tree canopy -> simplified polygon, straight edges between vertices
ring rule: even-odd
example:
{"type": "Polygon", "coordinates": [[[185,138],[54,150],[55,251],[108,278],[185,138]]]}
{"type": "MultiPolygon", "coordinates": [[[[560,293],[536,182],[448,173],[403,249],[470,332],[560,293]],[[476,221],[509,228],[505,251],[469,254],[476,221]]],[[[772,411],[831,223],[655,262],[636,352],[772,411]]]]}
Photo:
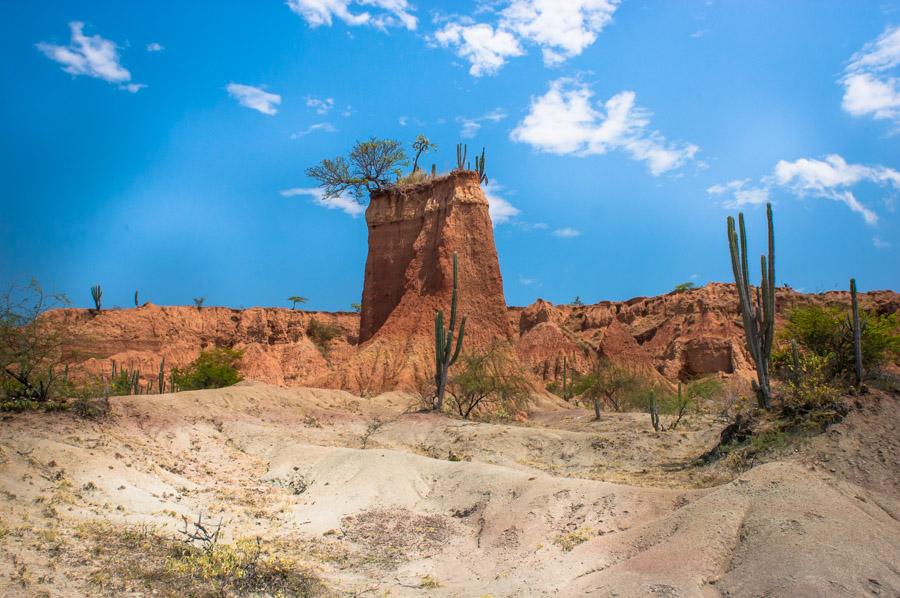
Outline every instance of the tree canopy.
{"type": "Polygon", "coordinates": [[[324,192],[324,198],[336,198],[349,191],[358,201],[365,193],[383,189],[401,176],[403,167],[408,166],[409,159],[400,141],[372,137],[370,140],[357,142],[352,149],[348,157],[339,156],[331,160],[325,159],[319,164],[307,169],[306,175],[318,181],[324,192]]]}

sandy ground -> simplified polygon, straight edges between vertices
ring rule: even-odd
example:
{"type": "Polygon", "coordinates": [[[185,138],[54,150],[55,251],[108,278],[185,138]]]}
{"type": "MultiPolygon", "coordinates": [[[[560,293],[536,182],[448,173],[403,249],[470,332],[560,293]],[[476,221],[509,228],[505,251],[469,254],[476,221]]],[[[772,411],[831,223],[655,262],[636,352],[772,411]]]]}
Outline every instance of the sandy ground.
{"type": "Polygon", "coordinates": [[[245,384],[221,390],[112,399],[112,417],[96,423],[66,414],[21,414],[0,420],[0,596],[98,596],[91,579],[98,566],[79,546],[74,530],[101,520],[119,526],[155,524],[175,535],[185,517],[205,516],[223,520],[225,541],[251,535],[278,542],[285,552],[313,565],[339,595],[438,596],[900,596],[900,444],[898,399],[882,396],[802,448],[727,481],[719,469],[690,466],[692,459],[714,445],[721,423],[697,417],[675,431],[654,434],[643,414],[609,414],[597,423],[586,410],[545,407],[524,424],[473,423],[413,411],[410,399],[396,393],[365,400],[340,391],[282,388],[260,384],[245,384]]]}

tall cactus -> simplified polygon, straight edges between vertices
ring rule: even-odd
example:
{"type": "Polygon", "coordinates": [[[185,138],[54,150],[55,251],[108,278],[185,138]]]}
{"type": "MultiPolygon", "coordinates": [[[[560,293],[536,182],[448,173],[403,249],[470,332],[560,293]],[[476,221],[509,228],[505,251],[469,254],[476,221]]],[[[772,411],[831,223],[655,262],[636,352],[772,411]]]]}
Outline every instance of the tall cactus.
{"type": "Polygon", "coordinates": [[[562,398],[568,402],[567,375],[567,358],[568,357],[564,356],[563,366],[562,389],[562,398]]]}
{"type": "Polygon", "coordinates": [[[161,360],[158,375],[158,390],[159,394],[165,394],[165,356],[161,360]]]}
{"type": "Polygon", "coordinates": [[[463,144],[457,144],[456,152],[457,154],[457,170],[464,170],[466,165],[467,145],[463,144]]]}
{"type": "Polygon", "coordinates": [[[459,356],[462,347],[465,330],[466,316],[462,318],[455,347],[453,343],[457,314],[458,274],[458,255],[453,253],[453,283],[449,326],[445,329],[443,311],[438,311],[435,317],[435,364],[436,368],[435,381],[437,390],[434,408],[438,411],[442,410],[449,369],[456,361],[459,356]]]}
{"type": "Polygon", "coordinates": [[[485,149],[483,146],[482,152],[480,158],[476,154],[475,160],[476,170],[479,175],[479,182],[487,184],[489,182],[488,178],[485,174],[485,149]]]}
{"type": "Polygon", "coordinates": [[[761,408],[769,409],[771,405],[771,390],[769,382],[769,363],[774,336],[775,314],[775,269],[773,217],[771,204],[767,202],[768,246],[768,259],[761,255],[761,284],[756,289],[756,305],[753,304],[753,290],[751,286],[747,258],[747,241],[743,213],[738,213],[739,236],[735,229],[734,217],[727,217],[727,232],[733,270],[748,350],[755,363],[758,380],[753,382],[753,388],[757,395],[758,403],[761,408]]]}
{"type": "Polygon", "coordinates": [[[97,312],[101,311],[102,288],[99,284],[91,287],[91,295],[95,305],[95,308],[97,312]]]}
{"type": "Polygon", "coordinates": [[[850,283],[852,314],[852,326],[854,349],[856,386],[860,387],[863,377],[862,354],[861,331],[861,327],[858,304],[857,291],[855,279],[851,278],[850,283]]]}
{"type": "Polygon", "coordinates": [[[139,307],[139,291],[137,290],[135,290],[134,295],[134,304],[136,308],[139,307]]]}

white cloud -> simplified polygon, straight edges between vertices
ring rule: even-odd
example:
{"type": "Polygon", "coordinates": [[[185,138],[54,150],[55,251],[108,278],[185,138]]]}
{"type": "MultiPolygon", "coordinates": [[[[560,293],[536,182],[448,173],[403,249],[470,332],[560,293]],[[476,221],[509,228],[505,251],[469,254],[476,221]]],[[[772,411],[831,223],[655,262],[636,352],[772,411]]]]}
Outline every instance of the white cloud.
{"type": "Polygon", "coordinates": [[[402,116],[398,118],[398,124],[403,127],[407,126],[409,120],[407,116],[402,116]]]}
{"type": "Polygon", "coordinates": [[[541,48],[545,65],[555,65],[581,53],[596,41],[597,36],[611,21],[618,4],[618,0],[567,0],[563,2],[556,0],[512,0],[508,6],[500,12],[500,26],[515,33],[520,37],[536,44],[541,48]]]}
{"type": "Polygon", "coordinates": [[[573,228],[566,227],[557,229],[553,230],[553,235],[562,238],[573,238],[577,237],[581,235],[580,231],[573,228]]]}
{"type": "Polygon", "coordinates": [[[896,68],[900,63],[900,27],[890,27],[875,40],[868,43],[851,58],[840,81],[844,85],[843,109],[854,116],[870,116],[876,119],[890,120],[896,125],[900,124],[900,80],[895,75],[896,68]]]}
{"type": "Polygon", "coordinates": [[[457,117],[457,122],[461,124],[461,129],[460,134],[462,138],[472,138],[480,129],[483,122],[498,122],[506,118],[507,114],[501,108],[497,108],[479,117],[457,117]]]}
{"type": "Polygon", "coordinates": [[[307,196],[312,197],[315,204],[330,209],[338,209],[355,218],[364,212],[366,208],[350,196],[341,196],[334,198],[328,198],[324,197],[324,191],[320,188],[315,187],[311,188],[292,188],[280,191],[280,195],[284,197],[307,196]]]}
{"type": "Polygon", "coordinates": [[[728,194],[732,198],[722,203],[725,208],[739,208],[746,205],[761,205],[770,201],[770,191],[768,187],[764,186],[754,187],[749,185],[749,179],[743,179],[741,180],[734,180],[727,183],[714,185],[708,188],[707,192],[712,195],[723,195],[728,194]]]}
{"type": "Polygon", "coordinates": [[[149,52],[162,52],[165,48],[160,43],[152,42],[146,45],[146,50],[149,52]]]}
{"type": "Polygon", "coordinates": [[[889,242],[885,241],[877,235],[873,237],[873,244],[875,248],[883,249],[890,248],[891,244],[889,242]]]}
{"type": "Polygon", "coordinates": [[[505,190],[503,186],[495,182],[491,181],[482,188],[489,203],[489,215],[494,226],[508,222],[520,214],[520,210],[514,206],[500,194],[505,190]]]}
{"type": "Polygon", "coordinates": [[[458,56],[468,61],[471,65],[469,71],[471,75],[478,77],[495,74],[506,62],[508,57],[521,56],[524,52],[515,36],[507,31],[496,29],[487,24],[470,24],[451,22],[435,33],[432,40],[444,48],[450,47],[454,48],[458,56]]]}
{"type": "Polygon", "coordinates": [[[523,276],[519,274],[518,279],[519,283],[524,286],[529,286],[537,284],[539,282],[537,279],[523,276]]]}
{"type": "Polygon", "coordinates": [[[335,133],[337,130],[330,122],[323,122],[321,123],[316,123],[311,125],[304,130],[297,133],[291,134],[291,139],[296,139],[301,138],[315,132],[335,133]]]}
{"type": "Polygon", "coordinates": [[[859,201],[851,188],[863,183],[875,184],[900,189],[900,171],[886,167],[848,163],[841,155],[831,154],[823,160],[802,158],[792,161],[780,160],[775,166],[773,174],[761,178],[759,186],[750,186],[749,178],[711,186],[706,191],[712,195],[732,194],[733,199],[725,203],[725,207],[740,207],[744,205],[758,205],[768,201],[771,187],[778,186],[800,197],[814,197],[842,202],[853,211],[860,214],[867,224],[874,225],[878,223],[878,215],[859,201]]]}
{"type": "Polygon", "coordinates": [[[470,62],[470,73],[477,77],[495,74],[510,58],[526,54],[522,44],[529,43],[541,48],[544,64],[554,66],[580,54],[596,41],[598,35],[610,23],[620,0],[497,0],[493,2],[481,3],[475,14],[493,13],[496,17],[496,23],[475,22],[471,17],[456,18],[435,33],[430,39],[439,46],[453,48],[459,56],[470,62]]]}
{"type": "Polygon", "coordinates": [[[350,26],[359,26],[366,25],[385,30],[389,27],[403,27],[409,30],[415,30],[417,26],[417,18],[410,12],[412,8],[407,0],[287,0],[287,4],[292,11],[304,18],[311,27],[316,27],[324,25],[331,26],[335,18],[350,26]],[[351,6],[358,6],[363,12],[351,12],[351,6]],[[375,9],[379,12],[373,14],[364,9],[375,9]]]}
{"type": "Polygon", "coordinates": [[[545,95],[532,99],[529,112],[510,134],[511,140],[529,144],[540,151],[557,154],[583,156],[606,153],[611,150],[622,150],[636,160],[647,162],[652,174],[656,176],[679,167],[693,158],[699,149],[695,144],[671,144],[657,131],[648,129],[651,113],[635,104],[636,94],[632,91],[621,91],[605,102],[600,111],[592,106],[593,93],[587,85],[569,78],[562,78],[551,82],[549,91],[545,95]]]}
{"type": "Polygon", "coordinates": [[[226,88],[229,94],[236,99],[241,105],[271,116],[277,113],[277,107],[281,102],[281,95],[270,93],[256,87],[231,82],[226,88]]]}
{"type": "Polygon", "coordinates": [[[131,83],[131,73],[120,64],[117,44],[98,35],[88,36],[83,34],[84,23],[77,21],[69,22],[71,34],[71,42],[67,47],[43,42],[37,44],[37,48],[47,57],[63,65],[63,70],[74,76],[84,75],[117,84],[120,88],[134,93],[147,86],[142,84],[131,83]]]}
{"type": "Polygon", "coordinates": [[[306,106],[315,109],[316,113],[320,115],[325,115],[334,107],[334,99],[329,97],[321,99],[310,96],[306,96],[306,106]]]}
{"type": "Polygon", "coordinates": [[[799,195],[811,195],[843,202],[853,211],[861,214],[868,224],[876,224],[879,216],[859,202],[849,188],[861,182],[868,182],[900,188],[900,172],[883,166],[869,166],[857,164],[849,164],[838,154],[827,155],[824,161],[820,160],[802,158],[792,162],[782,160],[777,163],[774,176],[776,183],[790,188],[799,195]]]}

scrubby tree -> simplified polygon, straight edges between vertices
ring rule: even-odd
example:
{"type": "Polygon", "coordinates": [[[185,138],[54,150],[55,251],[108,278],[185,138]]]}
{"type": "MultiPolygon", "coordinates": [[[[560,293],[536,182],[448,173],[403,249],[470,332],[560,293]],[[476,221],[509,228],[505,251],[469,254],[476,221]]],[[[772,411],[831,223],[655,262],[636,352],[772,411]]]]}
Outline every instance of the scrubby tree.
{"type": "Polygon", "coordinates": [[[524,381],[524,374],[510,359],[501,346],[494,345],[486,353],[463,356],[447,386],[449,401],[455,411],[466,420],[478,409],[487,409],[509,415],[527,406],[531,397],[530,389],[524,381]]]}
{"type": "Polygon", "coordinates": [[[418,163],[420,157],[424,154],[438,150],[437,149],[437,145],[433,143],[423,134],[419,134],[411,145],[415,153],[412,170],[413,174],[419,170],[418,163]]]}
{"type": "Polygon", "coordinates": [[[362,307],[361,303],[351,303],[351,309],[355,312],[359,313],[361,311],[361,307],[362,307]]]}
{"type": "Polygon", "coordinates": [[[292,303],[292,310],[294,310],[297,304],[304,304],[308,301],[306,297],[294,295],[288,298],[288,301],[292,303]]]}
{"type": "Polygon", "coordinates": [[[596,419],[600,419],[602,407],[604,401],[616,411],[620,411],[622,407],[622,399],[625,394],[637,390],[641,385],[641,379],[639,375],[627,368],[615,364],[605,357],[598,360],[593,369],[578,380],[574,385],[575,394],[580,395],[584,401],[590,402],[593,406],[596,419]]]}
{"type": "Polygon", "coordinates": [[[51,323],[41,316],[48,310],[69,305],[65,295],[45,293],[37,280],[24,287],[12,286],[0,298],[0,398],[4,402],[31,402],[44,404],[59,399],[67,384],[66,376],[67,368],[63,361],[63,347],[71,338],[72,332],[64,321],[51,323]]]}
{"type": "Polygon", "coordinates": [[[319,164],[307,169],[306,174],[319,182],[326,198],[338,197],[349,191],[358,201],[367,192],[372,192],[386,188],[401,176],[402,168],[408,165],[408,157],[400,142],[388,139],[378,139],[374,137],[367,141],[357,142],[347,158],[340,156],[331,160],[325,159],[319,164]]]}
{"type": "Polygon", "coordinates": [[[692,290],[696,288],[695,284],[692,282],[684,282],[675,286],[673,290],[674,292],[678,293],[692,290]]]}
{"type": "Polygon", "coordinates": [[[205,297],[200,296],[202,297],[196,297],[193,299],[194,303],[198,310],[198,311],[202,309],[203,306],[205,301],[205,297]]]}

